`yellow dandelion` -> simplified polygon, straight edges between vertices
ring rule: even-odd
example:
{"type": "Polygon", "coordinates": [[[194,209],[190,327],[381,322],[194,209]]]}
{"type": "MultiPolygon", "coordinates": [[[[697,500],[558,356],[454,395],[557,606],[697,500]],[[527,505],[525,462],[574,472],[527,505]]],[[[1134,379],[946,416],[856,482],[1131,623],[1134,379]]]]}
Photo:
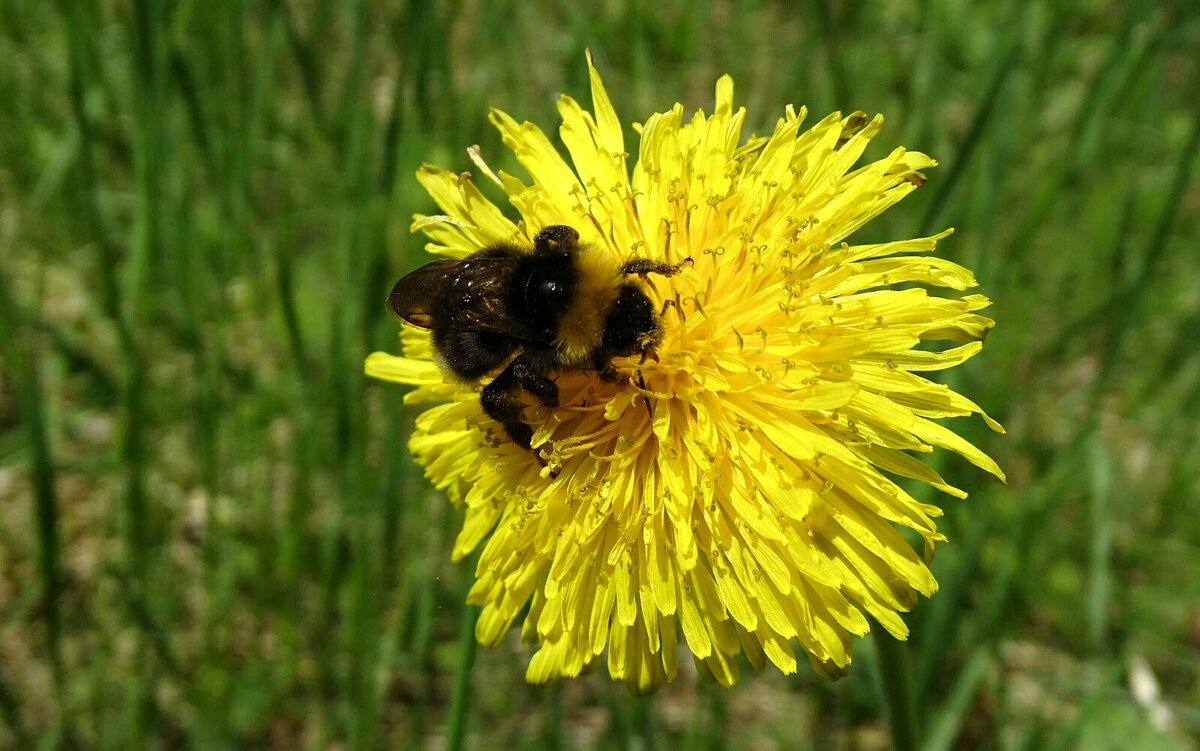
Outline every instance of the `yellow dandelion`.
{"type": "Polygon", "coordinates": [[[993,430],[1002,430],[970,400],[919,375],[955,366],[979,352],[993,321],[976,312],[990,305],[984,295],[931,296],[924,287],[972,288],[976,281],[966,268],[927,254],[949,233],[879,244],[848,245],[849,235],[920,185],[932,158],[900,147],[867,166],[853,168],[883,119],[834,113],[804,131],[805,110],[788,106],[770,136],[741,139],[745,108],[734,109],[732,79],[718,80],[714,113],[688,116],[680,103],[642,123],[636,157],[627,151],[618,117],[589,58],[593,112],[566,95],[558,102],[569,163],[539,128],[496,110],[490,116],[530,179],[492,172],[473,149],[470,156],[484,177],[504,191],[521,219],[514,223],[464,175],[426,166],[416,175],[445,214],[414,217],[432,253],[457,258],[502,241],[529,247],[541,227],[575,227],[591,253],[679,262],[690,256],[693,266],[646,288],[665,311],[657,358],[618,358],[616,369],[639,376],[615,384],[583,369],[558,373],[559,408],[525,407],[537,455],[508,441],[481,409],[478,388],[446,380],[434,361],[428,331],[404,327],[402,357],[376,352],[365,361],[368,375],[414,386],[407,402],[438,402],[419,416],[409,447],[433,483],[466,509],[453,554],[458,560],[483,544],[469,601],[483,608],[475,631],[481,644],[497,645],[523,610],[522,638],[537,646],[526,675],[534,684],[579,674],[605,662],[610,676],[646,693],[676,676],[681,649],[689,653],[700,673],[727,686],[739,679],[738,654],[759,670],[769,661],[786,674],[797,670],[796,645],[817,672],[832,679],[848,669],[853,639],[868,632],[867,613],[898,639],[908,635],[901,614],[938,587],[926,564],[940,536],[933,520],[941,509],[916,500],[889,478],[912,477],[956,497],[966,496],[909,453],[949,449],[1003,480],[996,462],[935,419],[979,413],[993,430]],[[900,535],[903,526],[925,539],[920,555],[900,535]]]}

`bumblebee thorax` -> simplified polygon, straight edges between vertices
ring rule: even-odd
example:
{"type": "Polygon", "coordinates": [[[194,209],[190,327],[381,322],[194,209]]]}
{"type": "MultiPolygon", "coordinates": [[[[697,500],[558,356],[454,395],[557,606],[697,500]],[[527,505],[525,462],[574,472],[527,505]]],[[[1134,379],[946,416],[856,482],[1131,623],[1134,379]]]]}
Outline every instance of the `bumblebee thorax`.
{"type": "Polygon", "coordinates": [[[621,278],[615,264],[601,252],[593,249],[578,253],[573,256],[576,272],[571,299],[557,321],[555,343],[563,365],[569,367],[585,367],[591,364],[592,357],[603,346],[608,314],[619,297],[621,278]]]}

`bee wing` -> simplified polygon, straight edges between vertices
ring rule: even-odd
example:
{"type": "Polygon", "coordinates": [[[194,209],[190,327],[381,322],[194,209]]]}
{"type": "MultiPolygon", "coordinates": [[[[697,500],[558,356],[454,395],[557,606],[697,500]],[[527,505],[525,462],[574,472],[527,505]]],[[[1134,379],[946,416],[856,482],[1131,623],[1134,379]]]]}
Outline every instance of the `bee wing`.
{"type": "Polygon", "coordinates": [[[505,288],[511,278],[514,258],[521,252],[501,246],[491,250],[486,250],[462,260],[444,259],[429,263],[411,272],[396,283],[389,297],[388,305],[395,314],[412,325],[428,329],[432,328],[435,314],[449,330],[491,332],[522,343],[546,346],[553,342],[528,329],[528,325],[513,317],[507,306],[505,288]]]}
{"type": "Polygon", "coordinates": [[[455,284],[447,287],[445,293],[458,295],[452,327],[463,330],[492,332],[519,341],[532,341],[524,330],[526,326],[514,318],[505,298],[505,291],[507,264],[489,259],[483,259],[484,263],[466,271],[455,280],[455,284]]]}
{"type": "Polygon", "coordinates": [[[442,259],[424,265],[403,276],[393,287],[388,298],[388,306],[394,314],[413,325],[428,329],[432,323],[431,307],[460,262],[454,259],[442,259]]]}

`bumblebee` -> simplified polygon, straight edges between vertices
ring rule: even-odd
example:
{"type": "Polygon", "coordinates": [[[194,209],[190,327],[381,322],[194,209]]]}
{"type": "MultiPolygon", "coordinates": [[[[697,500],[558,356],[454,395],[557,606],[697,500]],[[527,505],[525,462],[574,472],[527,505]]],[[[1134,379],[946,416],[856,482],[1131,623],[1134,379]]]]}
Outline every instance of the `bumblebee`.
{"type": "Polygon", "coordinates": [[[578,232],[569,226],[551,225],[539,231],[531,249],[507,242],[490,245],[460,260],[447,259],[431,262],[407,274],[394,285],[387,302],[392,312],[409,324],[430,330],[435,359],[443,373],[459,382],[472,383],[494,373],[493,379],[480,390],[482,411],[501,425],[514,444],[531,451],[532,428],[522,420],[522,391],[549,409],[559,406],[559,390],[551,375],[566,371],[593,370],[609,381],[619,379],[612,358],[641,354],[643,361],[663,339],[661,316],[641,285],[649,273],[672,276],[691,260],[675,265],[638,257],[619,264],[581,243],[578,232]]]}

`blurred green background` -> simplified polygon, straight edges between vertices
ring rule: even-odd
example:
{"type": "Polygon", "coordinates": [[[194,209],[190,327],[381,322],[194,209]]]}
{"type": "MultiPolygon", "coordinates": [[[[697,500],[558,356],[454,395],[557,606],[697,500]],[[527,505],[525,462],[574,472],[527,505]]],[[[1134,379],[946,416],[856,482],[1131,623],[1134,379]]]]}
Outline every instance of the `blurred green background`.
{"type": "Polygon", "coordinates": [[[972,492],[967,502],[944,498],[946,543],[933,563],[943,590],[908,618],[922,749],[1190,749],[1200,740],[1200,204],[1196,151],[1200,122],[1200,11],[1194,2],[868,3],[606,2],[418,2],[0,0],[0,749],[261,748],[494,748],[878,749],[888,744],[871,641],[861,643],[851,676],[832,686],[811,675],[748,674],[732,691],[699,684],[690,669],[650,700],[635,699],[601,673],[544,690],[523,684],[528,649],[513,637],[497,650],[479,650],[466,681],[455,684],[470,567],[448,563],[459,513],[426,485],[403,448],[414,415],[401,404],[403,388],[364,379],[361,361],[371,349],[398,349],[397,326],[381,306],[392,281],[420,261],[422,241],[407,232],[411,214],[434,209],[412,177],[422,161],[469,171],[465,147],[478,143],[493,166],[516,169],[485,120],[491,105],[555,130],[557,95],[588,99],[583,49],[589,46],[627,124],[678,102],[710,109],[715,77],[731,72],[751,131],[768,131],[786,103],[808,104],[815,120],[830,110],[884,112],[889,121],[869,156],[903,143],[941,160],[925,187],[855,237],[875,241],[958,227],[938,251],[974,269],[999,321],[982,355],[948,377],[1009,429],[995,437],[977,421],[954,426],[998,458],[1011,480],[1004,487],[958,459],[934,458],[949,481],[972,492]],[[450,722],[456,684],[468,710],[450,722]]]}

